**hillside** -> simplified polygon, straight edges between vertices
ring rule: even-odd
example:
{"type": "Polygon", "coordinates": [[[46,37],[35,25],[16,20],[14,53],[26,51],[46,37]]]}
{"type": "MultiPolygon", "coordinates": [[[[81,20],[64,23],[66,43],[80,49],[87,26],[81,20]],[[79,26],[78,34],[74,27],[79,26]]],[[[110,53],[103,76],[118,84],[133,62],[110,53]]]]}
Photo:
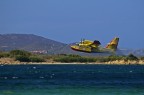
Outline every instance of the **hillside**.
{"type": "Polygon", "coordinates": [[[55,41],[45,38],[31,34],[3,34],[5,35],[0,35],[0,50],[4,50],[7,51],[15,49],[18,49],[30,51],[47,51],[49,52],[61,49],[62,47],[66,46],[66,44],[55,41]]]}

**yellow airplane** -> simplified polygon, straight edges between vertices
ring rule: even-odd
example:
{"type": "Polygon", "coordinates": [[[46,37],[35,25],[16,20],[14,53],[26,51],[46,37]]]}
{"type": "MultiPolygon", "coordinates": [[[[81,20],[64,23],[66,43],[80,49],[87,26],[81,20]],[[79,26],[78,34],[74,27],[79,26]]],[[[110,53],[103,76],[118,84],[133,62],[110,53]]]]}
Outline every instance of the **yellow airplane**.
{"type": "Polygon", "coordinates": [[[100,42],[96,40],[94,41],[87,40],[83,40],[79,43],[76,43],[76,45],[72,45],[71,48],[72,49],[76,51],[86,52],[91,53],[105,53],[110,52],[111,53],[116,51],[117,49],[118,44],[119,40],[120,39],[116,37],[109,43],[108,43],[106,47],[103,47],[99,46],[102,44],[100,42]]]}

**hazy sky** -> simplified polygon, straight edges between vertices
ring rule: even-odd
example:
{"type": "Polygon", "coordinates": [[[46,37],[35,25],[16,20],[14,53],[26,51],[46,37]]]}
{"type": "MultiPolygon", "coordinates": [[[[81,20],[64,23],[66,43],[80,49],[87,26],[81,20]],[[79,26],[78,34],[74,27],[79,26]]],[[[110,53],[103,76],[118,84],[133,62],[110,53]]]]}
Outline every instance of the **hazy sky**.
{"type": "Polygon", "coordinates": [[[29,34],[34,34],[42,36],[46,38],[47,38],[65,43],[70,43],[79,41],[82,38],[93,40],[98,40],[104,45],[108,43],[112,38],[116,36],[121,38],[120,39],[119,48],[144,48],[144,0],[0,0],[0,34],[14,33],[29,34]]]}

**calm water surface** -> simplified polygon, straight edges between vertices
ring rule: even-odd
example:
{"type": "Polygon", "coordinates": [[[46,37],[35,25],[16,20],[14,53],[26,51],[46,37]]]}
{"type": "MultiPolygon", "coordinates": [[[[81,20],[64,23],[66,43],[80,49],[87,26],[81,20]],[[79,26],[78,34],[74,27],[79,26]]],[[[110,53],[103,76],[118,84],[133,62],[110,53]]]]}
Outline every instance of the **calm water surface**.
{"type": "Polygon", "coordinates": [[[144,95],[144,65],[95,65],[89,64],[91,65],[0,65],[0,95],[144,95]]]}

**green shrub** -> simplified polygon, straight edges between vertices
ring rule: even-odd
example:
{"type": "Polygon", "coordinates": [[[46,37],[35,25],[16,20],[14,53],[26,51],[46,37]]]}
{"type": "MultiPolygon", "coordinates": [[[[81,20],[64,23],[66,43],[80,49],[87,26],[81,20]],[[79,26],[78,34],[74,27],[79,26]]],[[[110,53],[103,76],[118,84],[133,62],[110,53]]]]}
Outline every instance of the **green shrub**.
{"type": "Polygon", "coordinates": [[[110,60],[108,58],[104,57],[99,57],[101,58],[97,58],[97,62],[108,62],[110,60]]]}
{"type": "Polygon", "coordinates": [[[69,62],[74,60],[69,58],[70,57],[64,56],[66,57],[60,57],[54,58],[54,61],[59,62],[69,62]]]}
{"type": "Polygon", "coordinates": [[[144,60],[144,56],[143,56],[139,58],[142,60],[144,60]]]}
{"type": "Polygon", "coordinates": [[[14,57],[19,55],[24,56],[30,56],[31,54],[32,53],[22,50],[14,50],[10,51],[11,58],[12,57],[14,57]]]}
{"type": "Polygon", "coordinates": [[[109,55],[107,61],[111,61],[120,60],[124,59],[124,56],[120,56],[112,55],[110,57],[109,55]]]}
{"type": "Polygon", "coordinates": [[[32,62],[42,62],[46,61],[42,58],[36,56],[33,56],[29,57],[29,60],[32,62]]]}
{"type": "Polygon", "coordinates": [[[94,58],[85,57],[77,56],[78,57],[74,56],[62,56],[64,57],[60,57],[54,58],[54,61],[59,62],[67,62],[65,63],[74,62],[96,62],[96,59],[94,58]]]}
{"type": "Polygon", "coordinates": [[[80,55],[70,54],[70,55],[67,56],[71,57],[82,57],[80,55]]]}
{"type": "Polygon", "coordinates": [[[15,60],[17,60],[21,62],[43,62],[46,61],[42,58],[35,56],[27,57],[29,56],[17,55],[19,56],[15,56],[15,60]]]}
{"type": "Polygon", "coordinates": [[[11,55],[9,53],[5,52],[0,52],[0,58],[5,57],[9,57],[11,55]]]}
{"type": "Polygon", "coordinates": [[[138,60],[138,58],[132,54],[129,54],[126,58],[126,60],[138,60]]]}
{"type": "Polygon", "coordinates": [[[15,60],[17,60],[21,62],[30,62],[30,60],[28,56],[18,55],[19,56],[15,56],[15,60]]]}

